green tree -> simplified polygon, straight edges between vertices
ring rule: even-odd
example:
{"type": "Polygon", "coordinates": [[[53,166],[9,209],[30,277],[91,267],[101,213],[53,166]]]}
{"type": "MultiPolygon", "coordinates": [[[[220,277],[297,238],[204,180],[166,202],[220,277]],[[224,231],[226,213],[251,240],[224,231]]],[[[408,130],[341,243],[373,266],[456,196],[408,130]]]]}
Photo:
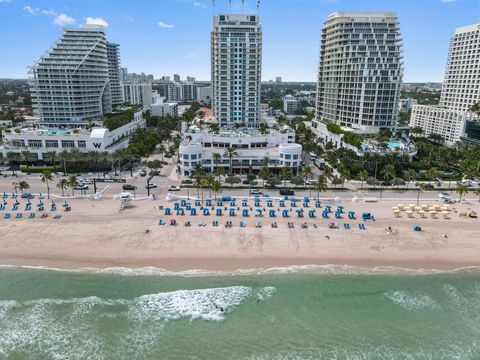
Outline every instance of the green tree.
{"type": "Polygon", "coordinates": [[[315,184],[315,189],[317,192],[317,199],[319,198],[320,192],[323,192],[327,190],[327,181],[324,175],[319,175],[316,183],[315,184]]]}
{"type": "Polygon", "coordinates": [[[67,181],[68,182],[68,186],[71,187],[72,191],[72,196],[74,196],[74,186],[78,184],[78,177],[73,175],[69,177],[67,181]]]}
{"type": "Polygon", "coordinates": [[[312,174],[312,170],[310,166],[305,166],[304,168],[303,166],[301,173],[304,180],[305,185],[308,179],[309,179],[312,174]]]}
{"type": "Polygon", "coordinates": [[[463,195],[467,194],[469,191],[468,187],[462,184],[460,184],[456,186],[455,192],[459,194],[459,202],[461,202],[463,195]]]}
{"type": "Polygon", "coordinates": [[[403,179],[405,180],[408,189],[409,182],[415,180],[417,175],[415,170],[411,169],[405,171],[403,179]]]}
{"type": "Polygon", "coordinates": [[[218,180],[219,180],[221,176],[225,176],[226,172],[224,167],[217,167],[216,169],[215,167],[214,173],[218,180]]]}
{"type": "Polygon", "coordinates": [[[29,167],[31,159],[32,161],[33,156],[32,152],[28,150],[22,150],[21,153],[21,157],[22,159],[25,163],[27,168],[27,172],[29,172],[29,167]]]}
{"type": "Polygon", "coordinates": [[[369,174],[366,170],[363,170],[358,173],[358,177],[361,181],[361,189],[363,189],[363,184],[364,182],[367,178],[369,174]]]}
{"type": "Polygon", "coordinates": [[[220,181],[216,180],[215,179],[212,183],[211,187],[213,192],[214,192],[215,199],[216,201],[216,198],[217,194],[222,192],[222,185],[220,181]]]}
{"type": "Polygon", "coordinates": [[[265,182],[271,175],[271,173],[268,167],[264,166],[263,165],[260,169],[259,173],[259,177],[263,180],[263,187],[265,187],[265,182]]]}
{"type": "Polygon", "coordinates": [[[394,165],[392,164],[388,164],[383,168],[382,172],[381,172],[384,179],[387,180],[393,179],[396,175],[396,171],[394,165]]]}
{"type": "Polygon", "coordinates": [[[18,187],[21,191],[22,195],[24,192],[24,190],[26,190],[30,188],[30,186],[27,182],[22,180],[18,182],[18,187]]]}
{"type": "Polygon", "coordinates": [[[50,170],[44,170],[42,173],[41,178],[41,182],[46,184],[47,190],[47,198],[50,199],[50,192],[49,181],[53,181],[53,179],[52,174],[50,170]]]}
{"type": "Polygon", "coordinates": [[[67,162],[71,159],[70,154],[68,150],[62,150],[58,155],[58,159],[62,162],[63,166],[64,174],[62,175],[66,176],[67,174],[67,162]]]}
{"type": "Polygon", "coordinates": [[[214,164],[215,169],[214,169],[215,171],[218,167],[218,165],[222,158],[222,155],[220,153],[216,152],[215,151],[212,155],[212,157],[214,164]]]}
{"type": "Polygon", "coordinates": [[[57,158],[57,152],[54,150],[50,151],[49,150],[46,154],[46,159],[49,159],[50,161],[51,166],[54,168],[55,166],[55,162],[57,158]]]}
{"type": "Polygon", "coordinates": [[[292,178],[293,172],[291,168],[287,167],[283,167],[281,171],[281,172],[280,176],[284,183],[284,187],[286,187],[286,182],[292,178]]]}
{"type": "Polygon", "coordinates": [[[64,191],[68,186],[68,180],[66,179],[62,179],[57,183],[56,187],[60,189],[61,189],[62,195],[63,197],[64,195],[64,191]]]}
{"type": "Polygon", "coordinates": [[[479,187],[473,191],[474,195],[478,196],[479,198],[479,203],[480,201],[480,187],[479,187]]]}
{"type": "Polygon", "coordinates": [[[229,174],[232,174],[233,172],[233,166],[232,161],[233,157],[239,156],[238,155],[238,153],[235,148],[231,147],[229,147],[225,149],[224,156],[229,158],[229,174]]]}
{"type": "Polygon", "coordinates": [[[16,195],[18,187],[18,182],[12,182],[12,184],[14,188],[14,192],[16,195]]]}
{"type": "Polygon", "coordinates": [[[14,176],[16,175],[15,170],[15,162],[18,162],[19,160],[19,153],[13,152],[7,152],[6,155],[6,159],[9,161],[13,177],[14,176]]]}
{"type": "Polygon", "coordinates": [[[425,173],[425,177],[429,180],[429,184],[431,184],[431,182],[439,176],[439,172],[434,168],[429,168],[425,173]]]}

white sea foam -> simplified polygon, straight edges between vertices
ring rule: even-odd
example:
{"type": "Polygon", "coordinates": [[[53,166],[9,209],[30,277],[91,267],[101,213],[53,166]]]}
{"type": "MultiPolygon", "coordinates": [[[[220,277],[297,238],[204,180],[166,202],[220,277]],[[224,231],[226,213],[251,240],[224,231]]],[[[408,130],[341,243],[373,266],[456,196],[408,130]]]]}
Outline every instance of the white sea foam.
{"type": "Polygon", "coordinates": [[[426,310],[424,309],[432,310],[439,309],[440,305],[437,303],[429,296],[421,294],[412,294],[406,291],[397,290],[395,291],[388,292],[384,295],[393,302],[410,311],[417,310],[426,310]]]}
{"type": "Polygon", "coordinates": [[[281,267],[240,269],[229,271],[215,271],[199,269],[195,269],[180,271],[173,271],[161,268],[153,267],[130,268],[122,267],[94,268],[90,267],[75,269],[67,269],[37,266],[24,266],[0,265],[0,268],[20,268],[38,270],[78,273],[116,274],[127,276],[170,276],[193,277],[231,276],[254,275],[308,273],[314,274],[337,275],[399,275],[406,276],[446,274],[480,274],[480,266],[471,266],[452,269],[434,269],[420,268],[416,269],[391,266],[362,267],[349,265],[329,264],[319,265],[315,264],[309,265],[293,265],[281,267]]]}

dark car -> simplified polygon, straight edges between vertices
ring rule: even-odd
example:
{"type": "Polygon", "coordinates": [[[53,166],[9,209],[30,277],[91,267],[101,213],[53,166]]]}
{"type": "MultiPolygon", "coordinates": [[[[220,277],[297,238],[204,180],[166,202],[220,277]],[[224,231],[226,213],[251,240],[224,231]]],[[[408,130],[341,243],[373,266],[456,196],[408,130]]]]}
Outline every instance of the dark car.
{"type": "Polygon", "coordinates": [[[250,184],[250,180],[248,179],[246,179],[242,181],[242,184],[248,184],[246,185],[250,184]]]}
{"type": "Polygon", "coordinates": [[[140,176],[143,177],[145,177],[147,174],[146,170],[141,170],[140,172],[140,176]]]}
{"type": "Polygon", "coordinates": [[[137,187],[131,184],[124,184],[122,188],[124,189],[122,190],[130,191],[134,191],[138,188],[137,187]]]}
{"type": "Polygon", "coordinates": [[[185,179],[181,181],[181,184],[188,185],[192,185],[193,183],[194,182],[190,179],[185,179]]]}
{"type": "Polygon", "coordinates": [[[425,184],[425,189],[432,190],[430,189],[434,189],[434,185],[430,184],[425,184]]]}
{"type": "Polygon", "coordinates": [[[280,189],[279,193],[281,194],[279,195],[294,195],[294,191],[290,189],[280,189]]]}

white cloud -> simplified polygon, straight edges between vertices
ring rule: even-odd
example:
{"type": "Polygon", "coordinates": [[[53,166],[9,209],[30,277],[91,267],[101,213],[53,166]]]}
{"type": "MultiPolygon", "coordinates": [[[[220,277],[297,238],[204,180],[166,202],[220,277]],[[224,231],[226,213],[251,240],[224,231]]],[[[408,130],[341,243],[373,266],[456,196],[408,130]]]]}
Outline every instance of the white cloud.
{"type": "Polygon", "coordinates": [[[132,16],[128,15],[124,15],[123,18],[129,22],[135,22],[135,20],[132,16]]]}
{"type": "Polygon", "coordinates": [[[459,0],[440,0],[440,2],[445,3],[452,3],[457,1],[459,0]]]}
{"type": "Polygon", "coordinates": [[[32,6],[28,5],[27,5],[23,7],[23,10],[31,14],[35,14],[39,12],[41,10],[38,8],[33,8],[32,6]]]}
{"type": "Polygon", "coordinates": [[[162,28],[172,28],[175,26],[172,24],[168,24],[162,21],[161,20],[158,24],[159,27],[162,28]]]}
{"type": "Polygon", "coordinates": [[[201,58],[200,54],[199,54],[196,52],[189,52],[185,58],[188,60],[200,60],[201,58]]]}
{"type": "Polygon", "coordinates": [[[10,1],[11,0],[0,0],[0,3],[6,3],[10,1]]]}
{"type": "Polygon", "coordinates": [[[57,25],[61,26],[68,25],[75,23],[75,19],[63,13],[62,13],[57,16],[56,16],[54,20],[54,24],[57,25]]]}
{"type": "Polygon", "coordinates": [[[45,15],[57,16],[56,15],[58,14],[52,9],[48,9],[50,10],[41,10],[41,13],[45,15]]]}
{"type": "Polygon", "coordinates": [[[106,27],[110,26],[109,25],[108,22],[104,20],[105,19],[98,17],[100,18],[85,17],[86,24],[91,25],[100,25],[106,27]]]}
{"type": "Polygon", "coordinates": [[[205,4],[195,1],[191,4],[195,7],[207,8],[207,6],[205,4]]]}

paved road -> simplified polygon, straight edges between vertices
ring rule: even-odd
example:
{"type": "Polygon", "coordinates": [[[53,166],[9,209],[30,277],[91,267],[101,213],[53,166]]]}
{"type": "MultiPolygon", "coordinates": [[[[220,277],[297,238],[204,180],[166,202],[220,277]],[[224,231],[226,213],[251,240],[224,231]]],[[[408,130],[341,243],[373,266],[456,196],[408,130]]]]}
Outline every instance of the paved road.
{"type": "MultiPolygon", "coordinates": [[[[398,190],[394,189],[386,190],[370,190],[360,189],[359,183],[349,187],[358,190],[329,190],[320,194],[320,198],[332,198],[339,197],[348,200],[354,197],[361,198],[374,198],[386,200],[410,202],[416,201],[418,195],[418,191],[412,190],[398,190]]],[[[152,194],[159,198],[164,198],[168,192],[169,185],[180,185],[180,178],[175,172],[176,166],[170,158],[169,164],[161,170],[161,175],[153,177],[151,181],[159,187],[151,190],[152,194]]],[[[17,178],[10,175],[7,177],[0,177],[0,193],[6,192],[11,193],[14,188],[11,182],[17,182],[23,180],[27,181],[30,186],[29,192],[46,194],[46,185],[40,182],[40,175],[36,174],[32,175],[24,175],[20,174],[17,178]]],[[[126,179],[126,183],[137,186],[136,197],[142,197],[148,195],[145,186],[148,178],[139,176],[140,168],[136,168],[131,178],[130,172],[122,172],[120,177],[126,179]]],[[[109,197],[122,192],[122,184],[117,184],[97,183],[97,191],[102,192],[104,196],[109,197]]],[[[249,189],[232,189],[228,186],[224,186],[222,195],[244,196],[248,196],[249,189]]],[[[440,191],[434,190],[420,193],[420,200],[438,200],[440,191]]],[[[183,188],[175,195],[193,197],[197,197],[197,189],[193,188],[183,188]]],[[[313,189],[295,189],[295,196],[302,196],[306,195],[316,197],[317,192],[313,189]]],[[[53,194],[61,195],[61,191],[55,186],[62,177],[57,177],[50,185],[52,195],[53,194]]],[[[277,197],[282,186],[279,186],[275,189],[260,189],[265,193],[277,197]]],[[[470,193],[466,196],[469,201],[478,201],[477,197],[470,193]]],[[[206,198],[210,196],[210,191],[204,188],[202,197],[206,198]]],[[[94,194],[93,185],[89,185],[89,189],[84,193],[89,194],[94,194]]],[[[453,192],[452,195],[454,199],[458,199],[458,195],[453,192]]],[[[64,194],[71,194],[71,189],[67,189],[64,194]]],[[[75,191],[76,195],[81,191],[75,191]]]]}

